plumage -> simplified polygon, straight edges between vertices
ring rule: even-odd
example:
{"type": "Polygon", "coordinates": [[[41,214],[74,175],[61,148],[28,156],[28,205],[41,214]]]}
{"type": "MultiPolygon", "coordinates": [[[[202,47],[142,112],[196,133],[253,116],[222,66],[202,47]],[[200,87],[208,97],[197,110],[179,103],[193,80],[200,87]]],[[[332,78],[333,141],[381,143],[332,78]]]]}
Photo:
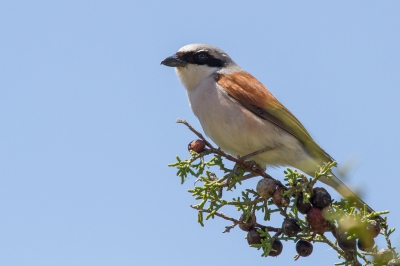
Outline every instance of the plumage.
{"type": "Polygon", "coordinates": [[[305,128],[295,116],[274,97],[270,91],[265,88],[264,85],[250,74],[246,72],[239,72],[226,75],[221,74],[217,76],[217,83],[226,90],[229,95],[235,99],[246,108],[261,118],[270,122],[289,133],[299,140],[306,148],[308,152],[313,154],[317,158],[319,159],[319,163],[328,162],[332,160],[331,156],[327,154],[324,150],[317,145],[305,128]]]}
{"type": "MultiPolygon", "coordinates": [[[[327,162],[334,161],[332,157],[321,148],[312,138],[305,128],[295,116],[275,98],[269,90],[253,76],[240,67],[223,51],[217,47],[203,44],[192,44],[183,47],[174,55],[165,59],[162,64],[173,67],[186,89],[190,105],[194,113],[198,118],[206,135],[210,137],[221,149],[233,155],[243,156],[265,148],[271,149],[252,158],[263,167],[286,166],[294,167],[309,175],[313,176],[317,166],[327,162]]],[[[367,205],[335,176],[328,180],[325,176],[319,180],[332,187],[345,197],[354,199],[357,207],[362,208],[365,204],[370,212],[374,211],[367,205]]]]}

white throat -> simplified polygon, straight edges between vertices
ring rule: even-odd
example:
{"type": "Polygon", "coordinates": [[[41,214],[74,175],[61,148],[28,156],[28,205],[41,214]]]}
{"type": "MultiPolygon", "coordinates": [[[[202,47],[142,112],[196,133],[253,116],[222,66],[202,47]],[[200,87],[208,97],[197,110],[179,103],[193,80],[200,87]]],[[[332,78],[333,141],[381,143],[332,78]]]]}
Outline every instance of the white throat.
{"type": "Polygon", "coordinates": [[[177,67],[176,66],[175,71],[178,77],[187,90],[190,91],[194,90],[200,83],[215,73],[221,68],[217,67],[211,67],[207,65],[202,65],[188,64],[187,66],[183,67],[177,67]]]}

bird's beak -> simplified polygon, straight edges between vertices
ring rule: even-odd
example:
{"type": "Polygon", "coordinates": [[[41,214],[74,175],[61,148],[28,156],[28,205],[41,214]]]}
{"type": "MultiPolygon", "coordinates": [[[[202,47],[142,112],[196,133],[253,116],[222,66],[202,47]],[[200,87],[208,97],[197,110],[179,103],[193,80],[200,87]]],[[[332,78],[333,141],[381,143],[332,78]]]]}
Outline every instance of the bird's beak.
{"type": "Polygon", "coordinates": [[[169,57],[168,57],[164,59],[161,63],[162,64],[166,66],[173,67],[182,67],[186,66],[187,63],[184,61],[176,57],[178,56],[174,55],[169,57]]]}

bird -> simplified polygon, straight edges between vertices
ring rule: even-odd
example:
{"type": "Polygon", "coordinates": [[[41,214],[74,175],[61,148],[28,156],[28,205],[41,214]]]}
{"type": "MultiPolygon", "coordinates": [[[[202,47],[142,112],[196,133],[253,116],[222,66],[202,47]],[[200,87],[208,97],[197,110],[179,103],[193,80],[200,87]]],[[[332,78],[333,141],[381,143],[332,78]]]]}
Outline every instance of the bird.
{"type": "MultiPolygon", "coordinates": [[[[245,156],[265,148],[266,151],[256,155],[251,159],[265,169],[269,167],[293,167],[313,177],[318,166],[335,160],[316,143],[306,129],[294,115],[257,79],[234,62],[229,55],[218,47],[206,44],[190,44],[182,47],[175,54],[164,59],[161,64],[170,67],[174,67],[177,75],[186,90],[190,107],[200,123],[205,134],[224,151],[233,155],[245,156]]],[[[375,211],[368,205],[336,176],[332,172],[330,178],[323,176],[318,180],[331,187],[344,197],[351,200],[359,210],[365,208],[371,213],[375,211]]]]}

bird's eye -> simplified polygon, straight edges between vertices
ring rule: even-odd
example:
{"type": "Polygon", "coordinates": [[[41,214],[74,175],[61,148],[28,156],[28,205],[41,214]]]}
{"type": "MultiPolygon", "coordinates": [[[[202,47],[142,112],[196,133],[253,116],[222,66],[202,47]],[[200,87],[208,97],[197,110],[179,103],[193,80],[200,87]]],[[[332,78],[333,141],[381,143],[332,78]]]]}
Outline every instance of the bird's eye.
{"type": "Polygon", "coordinates": [[[195,57],[196,61],[202,63],[200,62],[205,62],[207,59],[207,54],[203,52],[201,52],[195,55],[195,57]]]}

